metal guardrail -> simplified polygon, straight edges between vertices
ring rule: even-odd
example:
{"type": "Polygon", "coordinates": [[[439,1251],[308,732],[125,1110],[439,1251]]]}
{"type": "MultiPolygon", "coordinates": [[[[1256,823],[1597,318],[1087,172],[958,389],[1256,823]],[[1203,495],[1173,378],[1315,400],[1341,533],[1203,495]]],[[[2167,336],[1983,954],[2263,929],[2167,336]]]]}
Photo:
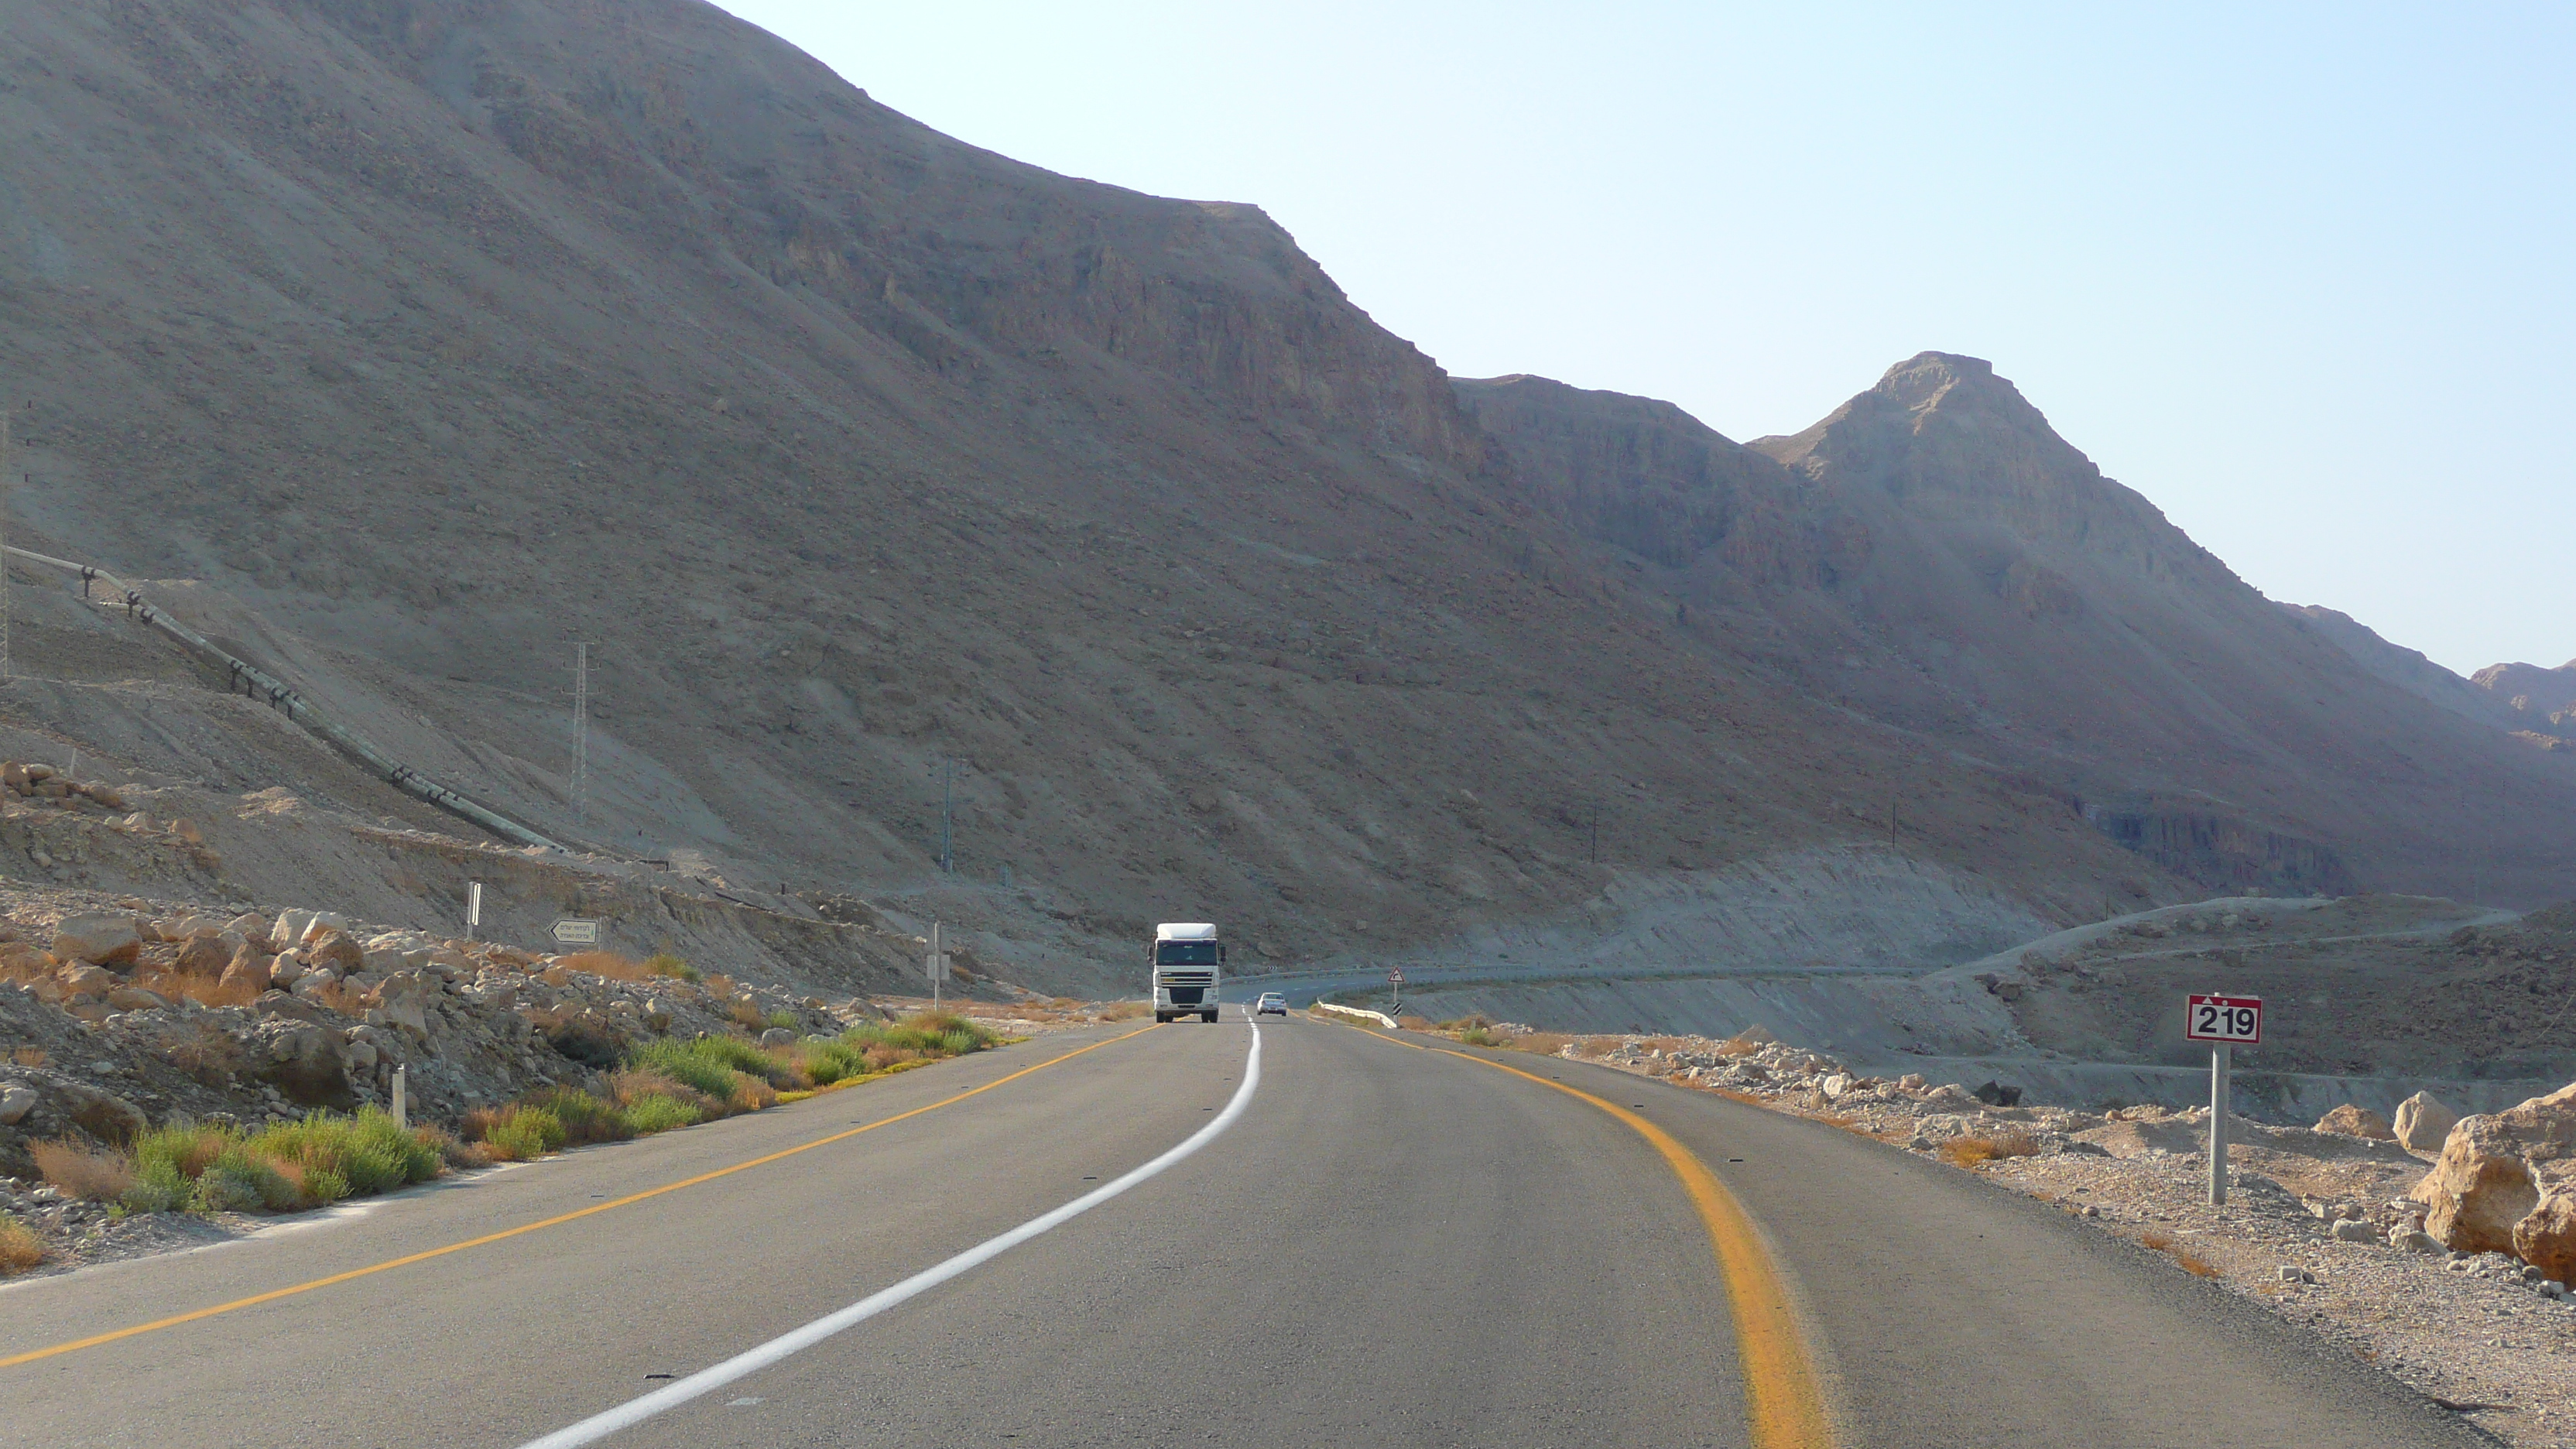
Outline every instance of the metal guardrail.
{"type": "Polygon", "coordinates": [[[292,687],[225,651],[146,600],[139,591],[104,570],[8,546],[6,557],[57,570],[81,579],[83,596],[105,607],[123,606],[129,617],[157,629],[181,643],[201,659],[228,670],[228,684],[270,704],[291,721],[403,791],[515,843],[566,852],[569,848],[503,813],[434,780],[384,754],[374,743],[322,716],[292,687]],[[106,584],[116,597],[102,600],[91,593],[92,583],[106,584]]]}
{"type": "Polygon", "coordinates": [[[1398,1023],[1387,1015],[1374,1011],[1349,1007],[1319,999],[1312,1004],[1313,1010],[1357,1018],[1379,1025],[1390,1030],[1399,1029],[1398,1023]]]}

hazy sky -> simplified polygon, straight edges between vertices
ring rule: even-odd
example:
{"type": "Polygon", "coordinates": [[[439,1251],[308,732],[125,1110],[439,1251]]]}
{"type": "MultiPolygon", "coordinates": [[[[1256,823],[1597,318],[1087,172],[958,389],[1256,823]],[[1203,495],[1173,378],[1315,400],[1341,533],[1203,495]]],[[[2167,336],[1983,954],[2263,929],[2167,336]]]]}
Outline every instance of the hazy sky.
{"type": "Polygon", "coordinates": [[[1802,429],[1901,358],[1928,347],[1988,357],[2075,443],[2274,598],[2331,605],[2463,672],[2503,658],[2557,664],[2576,654],[2576,426],[2576,204],[2576,6],[1826,6],[1419,4],[852,4],[845,0],[722,0],[907,114],[968,141],[1054,170],[1155,193],[1261,204],[1375,317],[1462,377],[1521,372],[1670,399],[1737,439],[1802,429]]]}

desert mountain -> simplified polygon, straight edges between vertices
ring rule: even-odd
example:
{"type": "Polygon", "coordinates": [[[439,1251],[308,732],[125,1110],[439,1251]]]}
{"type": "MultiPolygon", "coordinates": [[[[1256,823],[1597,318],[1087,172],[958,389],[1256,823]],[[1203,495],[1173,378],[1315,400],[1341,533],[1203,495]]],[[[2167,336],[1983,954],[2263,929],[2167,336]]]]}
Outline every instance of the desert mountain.
{"type": "Polygon", "coordinates": [[[2333,624],[2273,606],[2132,491],[2107,478],[1983,360],[1926,352],[1802,433],[1738,446],[1667,406],[1525,378],[1457,383],[1461,398],[1526,477],[1560,480],[1537,490],[1556,517],[1625,555],[1649,586],[1675,600],[1701,650],[1920,738],[2068,790],[2097,825],[2174,870],[2206,883],[2330,889],[2367,885],[2539,898],[2564,887],[2570,840],[2537,801],[2570,802],[2576,776],[2507,737],[2468,695],[2432,702],[2433,683],[2357,662],[2333,624]]]}
{"type": "MultiPolygon", "coordinates": [[[[1268,964],[1487,941],[1532,921],[1596,926],[1605,899],[1769,904],[1834,882],[1920,886],[2020,927],[2235,883],[2483,888],[2533,898],[2564,879],[2567,774],[2361,672],[2088,464],[1981,363],[1926,354],[1804,435],[1740,448],[1668,406],[1523,380],[1463,385],[1373,322],[1258,208],[1156,198],[1021,166],[908,121],[791,47],[696,0],[567,5],[527,0],[27,0],[1,18],[0,388],[29,407],[11,540],[117,570],[399,755],[562,838],[688,868],[742,897],[865,896],[902,922],[966,919],[987,956],[1044,985],[1118,981],[1146,921],[1221,918],[1268,964]],[[566,716],[575,641],[591,644],[591,783],[576,800],[566,716]],[[936,867],[953,768],[955,875],[936,867]]],[[[21,667],[67,684],[8,695],[0,723],[66,747],[111,738],[120,768],[252,794],[273,783],[253,725],[191,701],[230,680],[126,659],[73,629],[21,639],[21,667]]],[[[1883,938],[1976,944],[1943,904],[1883,938]]],[[[399,798],[348,784],[343,807],[411,819],[399,798]]]]}

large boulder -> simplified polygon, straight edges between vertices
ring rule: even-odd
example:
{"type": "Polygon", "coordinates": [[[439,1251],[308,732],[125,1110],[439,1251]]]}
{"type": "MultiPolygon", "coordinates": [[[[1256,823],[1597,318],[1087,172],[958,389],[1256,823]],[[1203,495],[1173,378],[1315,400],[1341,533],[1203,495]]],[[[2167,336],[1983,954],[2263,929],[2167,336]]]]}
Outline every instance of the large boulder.
{"type": "Polygon", "coordinates": [[[2560,1191],[2549,1194],[2535,1209],[2516,1224],[2512,1234],[2513,1251],[2543,1272],[2546,1278],[2563,1284],[2576,1283],[2576,1194],[2560,1191]]]}
{"type": "Polygon", "coordinates": [[[175,963],[178,970],[188,974],[203,976],[217,976],[223,973],[235,955],[235,947],[214,931],[186,936],[175,963]]]}
{"type": "Polygon", "coordinates": [[[2315,1131],[2376,1140],[2388,1140],[2396,1136],[2389,1121],[2374,1111],[2347,1102],[2330,1111],[2315,1123],[2315,1131]]]}
{"type": "Polygon", "coordinates": [[[245,1002],[253,1000],[268,991],[273,983],[268,959],[245,946],[223,970],[218,985],[224,999],[245,1002]]]}
{"type": "Polygon", "coordinates": [[[360,999],[371,1009],[369,1023],[396,1026],[418,1037],[427,1035],[426,1007],[435,990],[420,973],[405,971],[389,977],[360,999]],[[381,1023],[373,1013],[381,1013],[381,1023]]]}
{"type": "Polygon", "coordinates": [[[305,933],[301,954],[308,967],[325,969],[344,976],[359,970],[365,963],[364,952],[357,942],[343,930],[322,926],[318,923],[305,933]]]}
{"type": "Polygon", "coordinates": [[[2428,1092],[2419,1091],[2398,1105],[2392,1125],[2394,1137],[2407,1151],[2428,1155],[2440,1152],[2458,1119],[2458,1114],[2428,1092]]]}
{"type": "Polygon", "coordinates": [[[2540,1193],[2518,1143],[2499,1126],[2500,1115],[2467,1117],[2454,1127],[2433,1170],[2413,1190],[2414,1197],[2428,1206],[2424,1230],[2454,1252],[2513,1252],[2513,1228],[2539,1205],[2540,1193]]]}
{"type": "Polygon", "coordinates": [[[357,1103],[348,1077],[347,1044],[339,1032],[289,1017],[272,1017],[261,1021],[256,1033],[255,1074],[298,1104],[348,1110],[357,1103]]]}
{"type": "Polygon", "coordinates": [[[2500,1131],[2519,1146],[2527,1162],[2547,1162],[2576,1155],[2576,1083],[2542,1097],[2529,1099],[2494,1116],[2500,1131]]]}
{"type": "Polygon", "coordinates": [[[63,961],[75,960],[100,965],[131,965],[138,957],[142,942],[134,916],[119,914],[83,914],[67,917],[59,924],[50,954],[63,961]]]}

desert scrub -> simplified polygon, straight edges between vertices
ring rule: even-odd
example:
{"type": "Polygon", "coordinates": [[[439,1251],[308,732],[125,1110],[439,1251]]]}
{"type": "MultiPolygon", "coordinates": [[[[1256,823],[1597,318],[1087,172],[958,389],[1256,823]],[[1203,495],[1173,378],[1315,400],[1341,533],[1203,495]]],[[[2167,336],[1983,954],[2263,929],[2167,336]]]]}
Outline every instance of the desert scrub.
{"type": "Polygon", "coordinates": [[[624,1110],[581,1089],[557,1085],[521,1097],[521,1105],[551,1112],[563,1128],[567,1143],[575,1144],[626,1140],[637,1134],[624,1110]]]}
{"type": "Polygon", "coordinates": [[[694,984],[703,981],[702,973],[688,962],[673,953],[659,952],[647,958],[643,964],[647,972],[653,975],[681,980],[694,984]]]}
{"type": "Polygon", "coordinates": [[[1986,1162],[2007,1158],[2033,1156],[2040,1152],[2040,1144],[2025,1133],[2009,1132],[1993,1138],[1962,1136],[1941,1143],[1937,1150],[1943,1159],[1961,1168],[1972,1169],[1986,1162]]]}
{"type": "Polygon", "coordinates": [[[549,1109],[514,1104],[500,1112],[482,1132],[482,1142],[487,1152],[497,1160],[514,1161],[540,1157],[564,1147],[567,1133],[563,1124],[549,1109]]]}
{"type": "Polygon", "coordinates": [[[37,1235],[12,1214],[0,1211],[0,1277],[22,1272],[39,1265],[45,1257],[43,1245],[37,1235]]]}
{"type": "Polygon", "coordinates": [[[375,1195],[436,1177],[444,1168],[446,1133],[435,1128],[404,1130],[380,1109],[366,1108],[353,1116],[316,1111],[296,1121],[273,1124],[253,1132],[178,1119],[141,1135],[121,1163],[128,1177],[116,1200],[130,1212],[199,1211],[285,1211],[321,1206],[353,1196],[375,1195]]]}
{"type": "Polygon", "coordinates": [[[695,1124],[701,1120],[704,1112],[698,1107],[669,1095],[644,1094],[622,1109],[632,1130],[639,1135],[647,1135],[695,1124]]]}

